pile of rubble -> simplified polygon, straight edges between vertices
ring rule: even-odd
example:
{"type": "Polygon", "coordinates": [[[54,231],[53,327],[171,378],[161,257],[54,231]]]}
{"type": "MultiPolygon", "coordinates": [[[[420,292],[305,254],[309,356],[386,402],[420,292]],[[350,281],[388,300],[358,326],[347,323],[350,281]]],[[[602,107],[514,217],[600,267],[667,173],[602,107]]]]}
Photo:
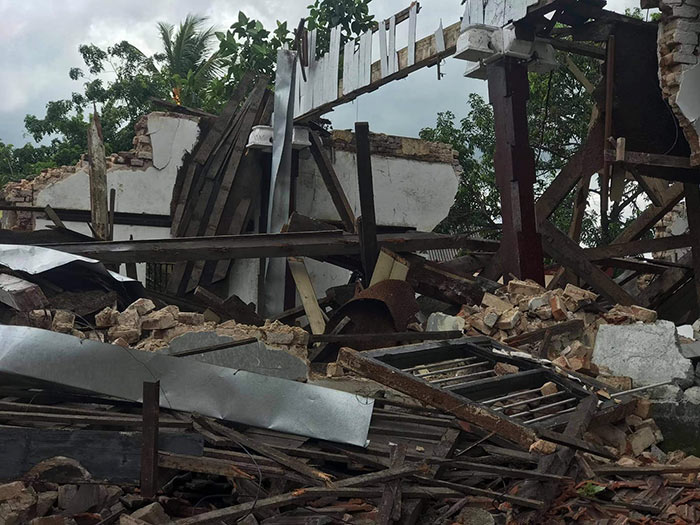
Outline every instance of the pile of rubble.
{"type": "Polygon", "coordinates": [[[152,300],[140,297],[121,312],[114,306],[106,307],[94,315],[94,326],[86,326],[85,320],[76,319],[75,313],[67,310],[60,310],[41,309],[28,312],[28,325],[35,327],[73,335],[80,338],[109,343],[141,350],[155,351],[167,348],[174,339],[186,333],[213,332],[221,336],[229,337],[236,341],[254,338],[272,348],[287,351],[295,355],[306,357],[309,334],[303,328],[290,326],[276,321],[268,321],[261,326],[246,325],[232,320],[218,322],[217,316],[211,312],[181,312],[178,306],[170,305],[158,309],[152,300]]]}

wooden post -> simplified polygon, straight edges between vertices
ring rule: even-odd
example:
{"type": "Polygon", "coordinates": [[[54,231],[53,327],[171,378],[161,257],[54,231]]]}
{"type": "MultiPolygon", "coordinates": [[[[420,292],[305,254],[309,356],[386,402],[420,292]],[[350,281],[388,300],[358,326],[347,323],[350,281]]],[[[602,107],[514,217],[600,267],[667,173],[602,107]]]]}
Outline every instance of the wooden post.
{"type": "Polygon", "coordinates": [[[106,168],[105,150],[99,116],[95,106],[88,130],[89,176],[92,226],[96,237],[101,240],[107,240],[109,236],[108,202],[106,168]]]}
{"type": "Polygon", "coordinates": [[[520,279],[530,278],[544,285],[544,274],[542,244],[537,228],[534,201],[535,163],[534,155],[529,143],[527,115],[527,101],[529,97],[529,86],[527,72],[527,64],[507,56],[488,65],[489,98],[494,110],[496,143],[495,162],[496,181],[500,192],[503,228],[501,268],[507,281],[509,273],[520,279]]]}
{"type": "Polygon", "coordinates": [[[379,253],[377,238],[377,233],[371,162],[369,127],[367,122],[357,122],[355,126],[355,132],[357,155],[358,179],[360,202],[361,216],[358,220],[358,230],[361,248],[361,255],[365,284],[369,284],[379,253]]]}
{"type": "Polygon", "coordinates": [[[355,216],[331,162],[325,152],[320,137],[314,132],[310,131],[311,151],[327,189],[343,224],[345,230],[351,233],[355,231],[355,216]]]}
{"type": "MultiPolygon", "coordinates": [[[[604,138],[604,148],[608,147],[608,139],[612,136],[613,130],[614,77],[615,63],[615,38],[612,34],[607,41],[606,77],[605,75],[606,84],[605,119],[604,138]]],[[[609,226],[608,208],[609,200],[609,178],[611,166],[610,162],[606,161],[600,176],[600,211],[601,231],[604,242],[608,242],[609,226]]]]}
{"type": "Polygon", "coordinates": [[[700,189],[698,185],[686,183],[684,186],[686,209],[690,235],[692,239],[692,265],[694,273],[694,278],[697,302],[700,307],[700,189]]]}
{"type": "Polygon", "coordinates": [[[158,488],[158,447],[160,382],[143,382],[143,418],[142,441],[141,464],[141,493],[144,498],[151,499],[155,498],[158,488]]]}

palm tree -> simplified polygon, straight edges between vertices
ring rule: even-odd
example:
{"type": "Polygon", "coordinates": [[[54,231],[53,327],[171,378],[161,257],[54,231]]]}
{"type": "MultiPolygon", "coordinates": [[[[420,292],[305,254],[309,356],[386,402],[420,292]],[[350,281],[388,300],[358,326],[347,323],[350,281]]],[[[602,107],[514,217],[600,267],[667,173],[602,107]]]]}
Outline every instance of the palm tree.
{"type": "Polygon", "coordinates": [[[201,101],[201,92],[214,77],[219,73],[221,62],[218,51],[212,52],[212,42],[215,36],[213,27],[204,28],[206,17],[189,14],[175,31],[175,26],[159,21],[158,26],[165,53],[165,67],[170,77],[173,97],[177,103],[197,106],[201,101]]]}

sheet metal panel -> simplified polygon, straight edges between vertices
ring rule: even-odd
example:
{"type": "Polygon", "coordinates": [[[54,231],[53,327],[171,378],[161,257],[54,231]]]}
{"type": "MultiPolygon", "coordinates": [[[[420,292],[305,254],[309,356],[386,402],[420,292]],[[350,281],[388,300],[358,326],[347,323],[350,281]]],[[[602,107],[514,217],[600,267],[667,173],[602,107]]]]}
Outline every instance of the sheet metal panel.
{"type": "Polygon", "coordinates": [[[254,426],[342,443],[365,446],[373,407],[373,400],[357,395],[313,385],[173,357],[162,354],[131,349],[30,327],[0,326],[0,372],[35,380],[48,382],[133,401],[142,402],[142,382],[160,380],[161,392],[161,406],[254,426]]]}

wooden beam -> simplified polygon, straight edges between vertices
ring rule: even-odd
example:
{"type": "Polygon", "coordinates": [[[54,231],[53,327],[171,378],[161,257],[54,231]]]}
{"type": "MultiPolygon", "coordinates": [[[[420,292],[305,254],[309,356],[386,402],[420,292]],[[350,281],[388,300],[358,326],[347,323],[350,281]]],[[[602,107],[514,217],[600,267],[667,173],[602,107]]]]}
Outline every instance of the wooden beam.
{"type": "Polygon", "coordinates": [[[500,252],[501,267],[506,281],[512,276],[519,279],[532,279],[544,286],[544,271],[541,239],[537,229],[537,217],[534,204],[535,162],[534,154],[530,146],[527,121],[527,103],[529,92],[527,65],[511,57],[506,57],[487,64],[489,102],[493,106],[496,147],[494,159],[495,176],[500,195],[503,228],[501,241],[503,248],[500,252]]]}
{"type": "Polygon", "coordinates": [[[146,499],[154,499],[158,490],[158,450],[160,385],[159,381],[143,383],[143,417],[141,463],[141,481],[140,485],[141,493],[146,499]]]}
{"type": "Polygon", "coordinates": [[[692,257],[692,267],[693,267],[697,304],[700,305],[700,189],[698,184],[688,184],[684,184],[685,203],[689,229],[689,235],[691,239],[692,257]]]}
{"type": "Polygon", "coordinates": [[[648,253],[667,251],[690,246],[692,245],[692,239],[690,235],[685,234],[683,235],[650,239],[645,239],[623,243],[584,249],[584,252],[588,260],[595,261],[613,257],[624,257],[648,253]]]}
{"type": "Polygon", "coordinates": [[[320,138],[316,132],[310,130],[311,152],[317,165],[322,178],[334,204],[345,230],[351,233],[355,232],[355,218],[354,213],[335,171],[332,163],[326,154],[320,138]]]}
{"type": "Polygon", "coordinates": [[[89,178],[92,227],[98,239],[107,241],[109,233],[108,197],[105,150],[100,119],[95,106],[89,126],[87,138],[89,159],[89,178]]]}
{"type": "Polygon", "coordinates": [[[231,440],[239,445],[254,451],[302,475],[315,485],[324,485],[331,482],[331,477],[327,474],[310,466],[303,462],[291,457],[284,453],[267,445],[256,439],[253,439],[222,424],[196,416],[195,421],[204,427],[213,432],[231,440]]]}
{"type": "MultiPolygon", "coordinates": [[[[679,267],[674,267],[667,270],[662,274],[656,277],[637,297],[637,303],[648,308],[655,309],[663,303],[671,294],[677,290],[690,279],[691,272],[685,268],[679,267]]],[[[693,259],[692,252],[690,251],[679,259],[678,263],[685,265],[693,265],[693,259]]]]}
{"type": "Polygon", "coordinates": [[[534,431],[499,414],[452,392],[440,389],[421,379],[380,362],[349,348],[341,348],[337,362],[342,366],[362,376],[399,391],[429,405],[447,412],[466,422],[471,423],[486,430],[495,432],[502,437],[527,449],[537,438],[534,431]]]}
{"type": "Polygon", "coordinates": [[[365,122],[359,122],[355,124],[356,155],[361,215],[358,230],[360,241],[361,259],[364,273],[365,285],[369,285],[379,253],[379,248],[377,242],[377,231],[371,161],[369,124],[365,122]]]}
{"type": "MultiPolygon", "coordinates": [[[[606,149],[604,155],[607,162],[619,162],[624,165],[635,166],[648,166],[672,168],[685,169],[698,169],[691,165],[689,157],[684,157],[632,151],[626,150],[622,159],[618,158],[616,150],[606,149]]],[[[698,171],[698,178],[700,182],[700,168],[698,171]]]]}
{"type": "Polygon", "coordinates": [[[456,50],[456,43],[461,31],[461,20],[443,29],[445,47],[444,51],[438,52],[435,36],[431,35],[417,41],[415,45],[415,63],[408,67],[408,48],[406,47],[397,52],[398,72],[382,77],[381,71],[381,61],[378,60],[371,65],[371,79],[370,84],[345,95],[343,93],[343,80],[339,79],[338,98],[311,110],[306,113],[295,118],[295,122],[305,122],[330,111],[335,107],[351,101],[363,94],[371,92],[392,81],[403,78],[415,71],[437,64],[444,59],[454,54],[456,50]]]}
{"type": "Polygon", "coordinates": [[[582,248],[565,234],[559,230],[551,222],[547,221],[539,226],[545,242],[544,244],[546,252],[559,263],[571,269],[577,276],[590,285],[597,292],[604,296],[615,304],[630,305],[634,304],[634,299],[621,287],[606,274],[588,260],[582,248]]]}
{"type": "MultiPolygon", "coordinates": [[[[36,243],[38,245],[97,259],[104,262],[165,262],[295,256],[312,257],[326,257],[338,255],[356,255],[360,253],[359,236],[336,231],[260,234],[225,236],[98,242],[36,243]]],[[[497,242],[471,238],[467,235],[446,235],[424,232],[410,232],[377,234],[378,245],[398,253],[450,248],[457,248],[477,250],[494,248],[497,242]]]]}
{"type": "Polygon", "coordinates": [[[309,274],[303,259],[295,257],[288,257],[287,263],[290,270],[300,297],[313,334],[324,334],[326,326],[326,320],[323,311],[320,306],[309,274]]]}
{"type": "Polygon", "coordinates": [[[651,206],[644,210],[640,215],[624,228],[622,232],[610,243],[612,244],[620,244],[629,242],[637,239],[652,227],[683,198],[684,192],[683,184],[675,183],[670,186],[661,196],[662,206],[651,206]]]}

